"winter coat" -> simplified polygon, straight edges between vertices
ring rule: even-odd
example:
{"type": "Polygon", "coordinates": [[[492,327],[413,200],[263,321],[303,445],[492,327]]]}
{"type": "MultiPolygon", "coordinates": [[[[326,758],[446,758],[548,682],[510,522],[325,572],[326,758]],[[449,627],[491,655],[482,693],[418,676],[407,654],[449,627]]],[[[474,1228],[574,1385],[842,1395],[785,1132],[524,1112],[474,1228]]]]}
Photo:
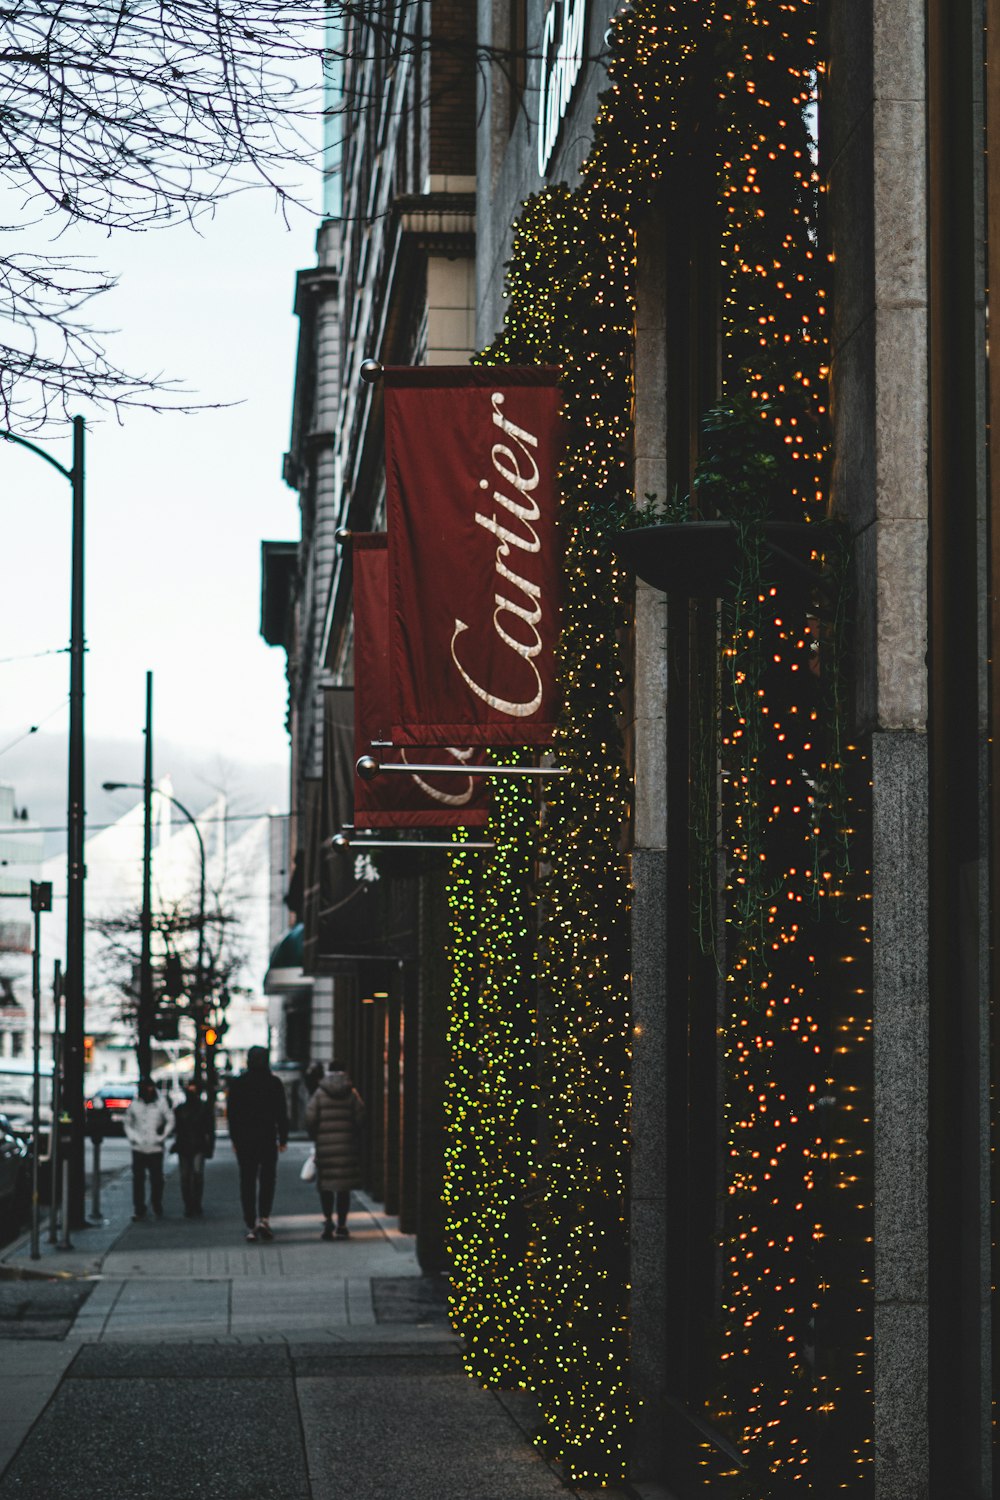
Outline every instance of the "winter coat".
{"type": "Polygon", "coordinates": [[[174,1110],[175,1137],[172,1149],[179,1157],[192,1158],[200,1154],[210,1159],[214,1153],[215,1129],[214,1112],[210,1104],[199,1099],[187,1099],[174,1110]]]}
{"type": "Polygon", "coordinates": [[[361,1176],[360,1151],[360,1132],[364,1117],[364,1104],[345,1072],[327,1073],[308,1102],[306,1113],[306,1127],[316,1146],[317,1187],[323,1191],[342,1191],[360,1186],[361,1176]]]}
{"type": "Polygon", "coordinates": [[[276,1151],[278,1145],[287,1146],[289,1126],[285,1090],[280,1080],[267,1068],[249,1068],[230,1085],[227,1110],[230,1138],[238,1155],[262,1157],[276,1151]]]}
{"type": "Polygon", "coordinates": [[[124,1132],[134,1151],[143,1154],[159,1154],[163,1151],[165,1139],[173,1127],[173,1114],[165,1100],[158,1093],[153,1100],[148,1102],[138,1097],[132,1101],[124,1117],[124,1132]]]}

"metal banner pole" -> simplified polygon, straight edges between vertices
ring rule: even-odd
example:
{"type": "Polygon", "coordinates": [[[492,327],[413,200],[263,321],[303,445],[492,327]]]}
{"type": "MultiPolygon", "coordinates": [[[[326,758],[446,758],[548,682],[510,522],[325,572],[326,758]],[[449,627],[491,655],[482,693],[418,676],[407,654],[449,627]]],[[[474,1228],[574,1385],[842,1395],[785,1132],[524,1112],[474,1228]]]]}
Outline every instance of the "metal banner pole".
{"type": "Polygon", "coordinates": [[[345,833],[338,833],[327,841],[330,846],[337,849],[352,849],[356,851],[371,848],[383,848],[417,850],[443,850],[456,854],[472,851],[495,851],[495,844],[491,842],[459,842],[440,840],[388,840],[357,838],[345,833]]]}
{"type": "Polygon", "coordinates": [[[524,766],[503,766],[489,765],[469,766],[452,763],[447,765],[410,763],[404,762],[384,763],[376,761],[372,756],[364,755],[356,761],[356,772],[362,780],[371,780],[378,775],[387,773],[404,774],[433,774],[460,775],[466,778],[476,776],[505,777],[561,777],[573,774],[569,768],[524,766]]]}

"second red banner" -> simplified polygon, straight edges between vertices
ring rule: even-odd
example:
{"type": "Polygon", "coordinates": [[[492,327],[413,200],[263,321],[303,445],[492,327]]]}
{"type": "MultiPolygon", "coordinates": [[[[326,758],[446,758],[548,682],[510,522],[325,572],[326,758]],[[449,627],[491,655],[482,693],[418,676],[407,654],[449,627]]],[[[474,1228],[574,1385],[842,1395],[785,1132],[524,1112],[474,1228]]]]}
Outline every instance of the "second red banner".
{"type": "MultiPolygon", "coordinates": [[[[482,748],[389,747],[391,723],[387,545],[385,533],[356,533],[353,538],[353,575],[355,630],[355,747],[357,756],[370,755],[380,763],[454,764],[461,767],[483,764],[482,748]]],[[[368,781],[355,777],[354,823],[357,829],[482,826],[488,819],[489,799],[487,778],[455,774],[387,773],[368,781]]]]}

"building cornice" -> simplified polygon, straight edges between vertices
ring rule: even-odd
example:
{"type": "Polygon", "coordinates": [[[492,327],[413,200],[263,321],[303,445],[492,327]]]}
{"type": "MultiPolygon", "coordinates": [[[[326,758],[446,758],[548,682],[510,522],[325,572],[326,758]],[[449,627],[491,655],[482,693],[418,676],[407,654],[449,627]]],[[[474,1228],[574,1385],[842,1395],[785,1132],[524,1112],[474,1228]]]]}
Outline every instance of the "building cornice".
{"type": "Polygon", "coordinates": [[[474,254],[476,226],[476,196],[474,192],[432,192],[424,194],[397,195],[393,203],[393,214],[407,250],[419,250],[426,254],[469,255],[474,254]]]}

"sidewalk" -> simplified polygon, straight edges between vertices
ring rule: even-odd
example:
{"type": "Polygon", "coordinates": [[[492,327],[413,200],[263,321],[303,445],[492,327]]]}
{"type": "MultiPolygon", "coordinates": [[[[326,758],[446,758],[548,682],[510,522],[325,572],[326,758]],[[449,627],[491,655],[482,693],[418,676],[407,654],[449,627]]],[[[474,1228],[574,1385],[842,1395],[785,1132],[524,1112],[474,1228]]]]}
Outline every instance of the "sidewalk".
{"type": "Polygon", "coordinates": [[[308,1336],[312,1341],[343,1337],[347,1329],[377,1325],[372,1299],[373,1279],[420,1275],[411,1237],[403,1235],[359,1194],[355,1195],[350,1241],[320,1242],[321,1222],[315,1188],[300,1181],[299,1172],[309,1146],[295,1141],[281,1159],[274,1218],[275,1242],[246,1245],[239,1207],[236,1164],[224,1139],[216,1159],[207,1164],[204,1218],[184,1219],[174,1164],[168,1159],[164,1219],[131,1223],[131,1184],[127,1171],[101,1194],[105,1224],[74,1233],[72,1251],[62,1251],[42,1239],[40,1260],[32,1262],[27,1235],[0,1255],[0,1265],[28,1272],[59,1273],[100,1279],[69,1333],[70,1340],[207,1338],[233,1340],[308,1336]]]}
{"type": "Polygon", "coordinates": [[[412,1239],[356,1194],[348,1241],[321,1242],[316,1190],[298,1178],[308,1143],[294,1143],[280,1162],[272,1244],[246,1244],[238,1206],[235,1162],[223,1140],[217,1158],[207,1166],[204,1219],[183,1219],[176,1174],[168,1175],[164,1219],[132,1224],[129,1174],[110,1184],[102,1197],[106,1224],[77,1233],[70,1252],[43,1244],[41,1260],[31,1262],[27,1238],[7,1248],[0,1259],[5,1272],[65,1279],[17,1284],[23,1297],[79,1296],[82,1277],[93,1289],[62,1338],[58,1321],[3,1324],[0,1342],[0,1500],[78,1500],[82,1487],[141,1500],[435,1500],[556,1500],[573,1494],[530,1445],[531,1409],[528,1399],[481,1391],[462,1373],[456,1339],[445,1321],[442,1289],[420,1275],[412,1239]]]}

